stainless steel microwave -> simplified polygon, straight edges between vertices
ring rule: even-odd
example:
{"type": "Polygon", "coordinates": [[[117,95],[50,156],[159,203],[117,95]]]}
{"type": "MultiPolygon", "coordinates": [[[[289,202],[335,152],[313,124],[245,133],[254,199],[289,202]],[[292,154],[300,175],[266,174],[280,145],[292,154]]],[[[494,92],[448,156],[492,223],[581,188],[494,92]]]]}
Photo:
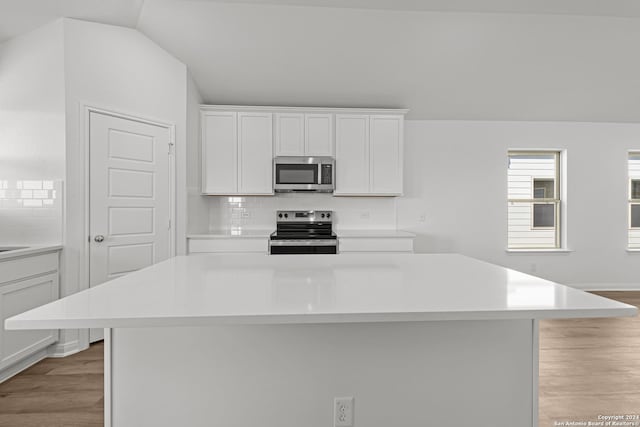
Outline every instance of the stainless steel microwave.
{"type": "Polygon", "coordinates": [[[273,173],[273,183],[275,192],[333,192],[335,185],[335,160],[331,157],[310,157],[284,156],[274,158],[273,173]]]}

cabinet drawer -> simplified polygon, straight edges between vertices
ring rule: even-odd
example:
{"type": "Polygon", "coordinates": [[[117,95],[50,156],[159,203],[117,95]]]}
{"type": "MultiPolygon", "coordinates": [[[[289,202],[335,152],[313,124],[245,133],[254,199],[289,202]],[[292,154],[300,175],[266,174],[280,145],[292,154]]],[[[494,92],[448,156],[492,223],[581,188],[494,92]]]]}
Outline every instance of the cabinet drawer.
{"type": "Polygon", "coordinates": [[[413,238],[407,238],[404,237],[400,238],[339,238],[339,252],[343,253],[350,252],[413,252],[413,238]]]}
{"type": "Polygon", "coordinates": [[[58,252],[37,255],[29,255],[22,258],[13,258],[0,262],[0,284],[20,279],[22,278],[35,276],[58,270],[59,256],[58,252]]]}
{"type": "Polygon", "coordinates": [[[244,252],[251,253],[266,253],[268,248],[268,237],[262,237],[260,238],[230,238],[208,239],[189,239],[189,253],[240,253],[244,252]]]}

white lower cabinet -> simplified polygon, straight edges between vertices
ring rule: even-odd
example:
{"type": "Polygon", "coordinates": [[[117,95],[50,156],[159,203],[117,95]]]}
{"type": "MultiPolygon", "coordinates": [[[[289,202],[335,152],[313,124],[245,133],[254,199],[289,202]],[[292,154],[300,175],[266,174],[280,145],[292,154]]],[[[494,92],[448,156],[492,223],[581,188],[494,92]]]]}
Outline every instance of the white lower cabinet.
{"type": "Polygon", "coordinates": [[[268,236],[263,237],[240,237],[201,238],[193,237],[188,238],[188,254],[205,253],[268,253],[268,236]]]}
{"type": "MultiPolygon", "coordinates": [[[[338,231],[338,253],[413,253],[415,235],[401,231],[396,233],[387,231],[380,233],[375,231],[367,232],[360,231],[355,233],[351,232],[342,237],[338,231]]],[[[269,253],[269,237],[266,233],[264,236],[255,236],[231,237],[207,235],[193,235],[188,238],[188,254],[207,253],[269,253]]]]}
{"type": "Polygon", "coordinates": [[[410,253],[414,252],[413,237],[400,237],[389,238],[385,237],[372,238],[350,237],[344,237],[339,239],[339,249],[340,253],[410,253]]]}
{"type": "Polygon", "coordinates": [[[14,367],[25,360],[29,361],[23,368],[34,362],[27,359],[44,349],[58,340],[58,330],[5,330],[4,321],[8,318],[58,299],[59,291],[58,252],[0,260],[0,319],[3,325],[0,331],[0,382],[21,369],[14,367]]]}

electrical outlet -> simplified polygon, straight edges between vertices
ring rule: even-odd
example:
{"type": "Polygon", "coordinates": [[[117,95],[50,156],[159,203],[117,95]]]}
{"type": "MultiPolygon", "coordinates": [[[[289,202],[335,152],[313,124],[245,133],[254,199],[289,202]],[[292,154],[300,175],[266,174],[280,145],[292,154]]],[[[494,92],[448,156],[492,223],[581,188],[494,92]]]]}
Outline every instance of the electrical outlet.
{"type": "Polygon", "coordinates": [[[354,427],[354,397],[338,397],[334,399],[334,427],[354,427]]]}
{"type": "Polygon", "coordinates": [[[363,219],[369,219],[370,217],[370,213],[368,212],[363,212],[360,214],[360,218],[363,219]]]}
{"type": "Polygon", "coordinates": [[[422,223],[426,222],[427,217],[426,214],[427,213],[422,213],[419,217],[419,222],[424,222],[422,223]]]}

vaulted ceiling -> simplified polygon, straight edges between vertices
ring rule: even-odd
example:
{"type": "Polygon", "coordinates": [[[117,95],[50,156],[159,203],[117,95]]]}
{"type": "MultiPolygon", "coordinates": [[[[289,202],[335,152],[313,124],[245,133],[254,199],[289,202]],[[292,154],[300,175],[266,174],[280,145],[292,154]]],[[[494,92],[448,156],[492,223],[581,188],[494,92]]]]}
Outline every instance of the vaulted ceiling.
{"type": "Polygon", "coordinates": [[[640,32],[640,0],[225,0],[37,0],[0,0],[0,41],[61,15],[137,28],[188,65],[206,103],[286,105],[400,107],[412,109],[409,118],[487,120],[551,120],[640,122],[640,32]]]}
{"type": "Polygon", "coordinates": [[[32,30],[61,17],[68,17],[116,25],[132,27],[136,26],[141,8],[144,0],[0,0],[0,43],[8,39],[32,30]]]}
{"type": "Polygon", "coordinates": [[[640,17],[640,3],[636,0],[498,0],[194,0],[204,2],[243,3],[249,4],[280,5],[366,9],[422,11],[475,12],[498,13],[546,14],[563,14],[597,16],[640,17]]]}

